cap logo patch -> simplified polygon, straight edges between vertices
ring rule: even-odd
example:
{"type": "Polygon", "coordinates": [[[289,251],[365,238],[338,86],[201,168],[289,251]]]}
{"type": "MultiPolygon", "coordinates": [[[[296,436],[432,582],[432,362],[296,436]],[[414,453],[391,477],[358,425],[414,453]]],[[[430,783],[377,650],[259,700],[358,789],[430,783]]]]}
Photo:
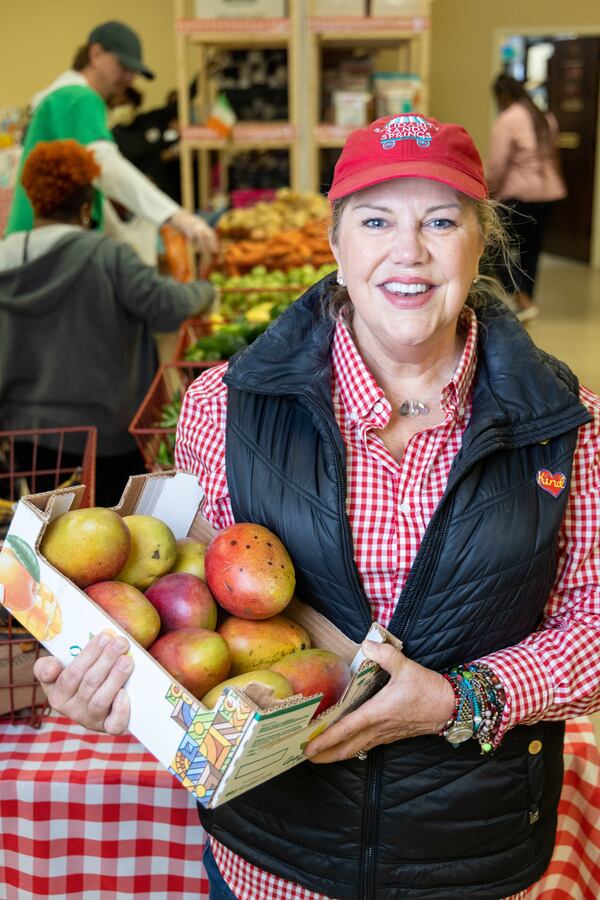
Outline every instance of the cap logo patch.
{"type": "Polygon", "coordinates": [[[413,140],[419,148],[428,148],[439,127],[419,115],[401,115],[391,119],[384,128],[375,128],[374,131],[381,134],[380,141],[382,149],[386,150],[393,149],[398,141],[413,140]]]}
{"type": "Polygon", "coordinates": [[[559,496],[566,486],[567,480],[565,474],[558,472],[553,474],[548,469],[542,469],[537,472],[536,479],[538,486],[555,498],[559,496]]]}

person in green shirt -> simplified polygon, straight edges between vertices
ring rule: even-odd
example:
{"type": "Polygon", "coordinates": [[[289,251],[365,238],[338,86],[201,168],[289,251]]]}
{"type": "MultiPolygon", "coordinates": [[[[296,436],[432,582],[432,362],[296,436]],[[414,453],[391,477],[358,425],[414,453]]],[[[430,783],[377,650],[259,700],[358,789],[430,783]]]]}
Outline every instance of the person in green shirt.
{"type": "MultiPolygon", "coordinates": [[[[113,98],[122,94],[138,73],[152,80],[154,73],[143,64],[140,38],[130,27],[121,22],[110,21],[93,28],[85,45],[77,51],[72,68],[63,73],[48,87],[36,95],[32,101],[33,114],[25,137],[21,170],[32,149],[41,141],[73,139],[92,150],[102,173],[95,181],[96,193],[92,214],[97,227],[101,228],[103,223],[103,196],[109,197],[157,226],[169,224],[185,235],[196,249],[208,257],[217,250],[216,234],[204,220],[186,211],[160,190],[120,153],[107,123],[107,105],[113,98]]],[[[33,212],[19,176],[6,233],[31,230],[33,223],[33,212]]]]}

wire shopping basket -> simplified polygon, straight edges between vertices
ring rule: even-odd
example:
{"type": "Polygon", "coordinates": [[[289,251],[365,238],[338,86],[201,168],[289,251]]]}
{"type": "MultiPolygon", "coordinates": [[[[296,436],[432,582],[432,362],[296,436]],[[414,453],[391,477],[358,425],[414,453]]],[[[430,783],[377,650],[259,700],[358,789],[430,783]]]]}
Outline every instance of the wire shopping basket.
{"type": "MultiPolygon", "coordinates": [[[[95,427],[70,427],[59,429],[47,429],[0,431],[0,545],[7,533],[14,510],[19,500],[26,495],[77,484],[85,485],[81,506],[94,506],[95,469],[97,433],[95,427]]],[[[43,692],[33,675],[33,666],[37,658],[45,652],[39,643],[7,611],[0,602],[0,720],[23,723],[39,728],[47,706],[43,692]]]]}
{"type": "Polygon", "coordinates": [[[206,369],[218,364],[220,361],[198,362],[172,361],[160,366],[146,395],[130,424],[128,430],[135,440],[149,472],[159,471],[173,468],[174,464],[173,458],[176,429],[184,393],[191,383],[206,369]]]}

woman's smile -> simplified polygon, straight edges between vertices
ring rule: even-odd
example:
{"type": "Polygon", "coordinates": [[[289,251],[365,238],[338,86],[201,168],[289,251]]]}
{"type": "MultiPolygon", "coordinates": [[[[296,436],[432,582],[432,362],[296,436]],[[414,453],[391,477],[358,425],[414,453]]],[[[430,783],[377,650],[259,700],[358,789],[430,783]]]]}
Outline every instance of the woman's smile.
{"type": "Polygon", "coordinates": [[[380,289],[387,301],[397,308],[402,309],[416,309],[425,306],[433,296],[437,286],[421,279],[409,279],[391,278],[379,285],[380,289]]]}

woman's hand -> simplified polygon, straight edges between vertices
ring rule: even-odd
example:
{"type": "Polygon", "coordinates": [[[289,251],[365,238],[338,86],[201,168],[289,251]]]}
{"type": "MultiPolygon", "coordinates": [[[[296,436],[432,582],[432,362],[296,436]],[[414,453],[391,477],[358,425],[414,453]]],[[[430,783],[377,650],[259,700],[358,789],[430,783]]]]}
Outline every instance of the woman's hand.
{"type": "Polygon", "coordinates": [[[102,632],[94,637],[66,668],[55,657],[43,657],[37,660],[34,666],[34,675],[39,680],[52,708],[88,729],[118,735],[127,729],[130,708],[129,698],[123,687],[133,668],[133,659],[126,655],[129,649],[129,643],[123,636],[116,637],[107,632],[102,632]]]}
{"type": "Polygon", "coordinates": [[[390,645],[365,641],[362,648],[366,656],[376,662],[390,674],[390,680],[379,692],[353,712],[343,717],[308,744],[305,753],[314,763],[328,763],[354,757],[360,751],[366,751],[373,747],[418,735],[438,733],[452,715],[454,708],[454,692],[443,676],[412,661],[390,645]]]}

